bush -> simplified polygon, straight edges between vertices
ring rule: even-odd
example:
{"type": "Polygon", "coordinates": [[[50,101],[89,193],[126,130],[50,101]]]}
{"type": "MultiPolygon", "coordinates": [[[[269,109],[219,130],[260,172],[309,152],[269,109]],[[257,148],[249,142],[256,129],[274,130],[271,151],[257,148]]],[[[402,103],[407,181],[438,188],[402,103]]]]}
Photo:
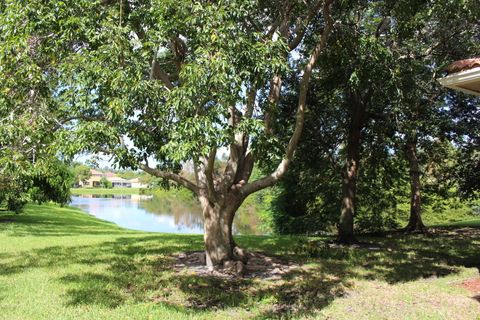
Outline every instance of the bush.
{"type": "Polygon", "coordinates": [[[106,188],[108,189],[113,188],[113,186],[112,182],[108,181],[105,177],[102,177],[100,180],[100,185],[102,188],[106,188]]]}
{"type": "Polygon", "coordinates": [[[58,160],[56,161],[50,161],[37,164],[35,168],[35,173],[33,177],[32,186],[29,191],[31,195],[31,200],[40,203],[49,201],[53,201],[62,205],[67,204],[70,200],[70,187],[73,183],[75,178],[73,173],[69,169],[63,162],[58,160]]]}
{"type": "Polygon", "coordinates": [[[33,201],[39,203],[51,201],[64,205],[70,201],[70,188],[74,180],[74,176],[65,164],[57,159],[49,159],[47,160],[40,160],[35,163],[18,163],[10,162],[0,173],[0,207],[4,207],[8,210],[19,213],[27,202],[33,201]]]}

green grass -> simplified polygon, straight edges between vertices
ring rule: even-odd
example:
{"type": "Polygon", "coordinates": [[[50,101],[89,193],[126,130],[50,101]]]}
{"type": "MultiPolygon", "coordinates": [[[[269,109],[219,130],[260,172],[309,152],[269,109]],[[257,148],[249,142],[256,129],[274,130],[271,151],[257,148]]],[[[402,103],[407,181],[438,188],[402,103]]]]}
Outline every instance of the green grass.
{"type": "MultiPolygon", "coordinates": [[[[272,281],[243,279],[228,281],[215,278],[198,277],[187,272],[175,273],[171,267],[174,253],[202,249],[202,236],[151,233],[126,230],[69,207],[61,208],[54,205],[29,205],[21,216],[0,211],[0,319],[268,319],[276,318],[327,319],[480,319],[480,303],[471,298],[472,294],[456,285],[464,280],[478,276],[480,249],[480,230],[467,233],[448,231],[430,236],[414,235],[410,236],[394,235],[384,238],[365,238],[361,240],[380,245],[378,250],[363,248],[330,248],[324,244],[325,238],[247,236],[237,237],[238,244],[251,250],[259,250],[303,263],[303,268],[286,275],[280,280],[272,281]]],[[[470,225],[479,225],[478,220],[470,225]]]]}
{"type": "Polygon", "coordinates": [[[442,224],[438,226],[440,226],[456,228],[463,228],[467,227],[472,228],[480,228],[480,219],[475,219],[473,220],[469,220],[453,222],[446,224],[442,224]]]}
{"type": "Polygon", "coordinates": [[[99,194],[104,195],[120,194],[124,195],[135,194],[140,194],[141,189],[137,188],[109,188],[111,189],[103,188],[72,188],[71,191],[72,195],[94,194],[97,195],[99,194]]]}

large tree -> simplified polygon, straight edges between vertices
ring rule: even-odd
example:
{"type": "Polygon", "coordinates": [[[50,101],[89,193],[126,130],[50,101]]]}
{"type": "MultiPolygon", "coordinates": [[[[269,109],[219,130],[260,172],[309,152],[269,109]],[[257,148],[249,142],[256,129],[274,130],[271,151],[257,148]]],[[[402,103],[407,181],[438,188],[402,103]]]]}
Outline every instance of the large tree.
{"type": "Polygon", "coordinates": [[[320,124],[324,122],[336,125],[335,131],[336,139],[330,141],[334,145],[327,146],[322,142],[321,152],[328,155],[340,174],[339,180],[341,185],[340,207],[338,227],[338,241],[344,243],[352,243],[356,241],[354,234],[354,219],[357,209],[357,187],[362,155],[368,153],[364,151],[364,141],[367,135],[373,136],[381,129],[375,121],[377,117],[382,117],[383,110],[390,105],[390,95],[394,92],[393,77],[395,63],[392,54],[388,49],[390,37],[385,26],[389,20],[381,15],[384,8],[381,2],[355,1],[345,9],[346,14],[342,15],[342,23],[331,36],[331,43],[321,64],[323,72],[315,79],[318,83],[316,95],[318,99],[315,110],[320,116],[317,121],[309,122],[316,126],[319,137],[323,136],[322,132],[333,131],[330,127],[320,124]],[[326,104],[332,104],[331,110],[338,110],[324,114],[326,104]]]}
{"type": "Polygon", "coordinates": [[[63,113],[57,120],[62,124],[58,135],[65,145],[64,151],[71,154],[82,151],[101,152],[112,154],[120,167],[139,168],[155,176],[169,180],[196,193],[203,209],[207,266],[216,267],[233,260],[244,260],[242,250],[237,248],[232,236],[232,223],[236,211],[247,196],[276,183],[285,172],[291,161],[303,128],[307,93],[312,72],[333,26],[331,15],[332,0],[317,1],[192,1],[152,0],[84,1],[50,1],[46,3],[32,3],[8,23],[17,24],[24,20],[31,27],[24,31],[40,40],[37,44],[46,56],[53,57],[51,70],[41,77],[59,76],[59,80],[49,88],[54,101],[60,105],[63,113]],[[269,128],[282,92],[282,78],[289,73],[301,75],[293,133],[287,144],[278,143],[269,128]],[[255,181],[249,181],[253,166],[267,152],[279,162],[271,173],[255,181]],[[228,150],[227,164],[223,172],[215,172],[216,153],[221,147],[228,150]],[[190,180],[181,174],[182,165],[192,161],[196,179],[190,180]],[[262,90],[268,90],[268,104],[258,102],[262,90]]]}

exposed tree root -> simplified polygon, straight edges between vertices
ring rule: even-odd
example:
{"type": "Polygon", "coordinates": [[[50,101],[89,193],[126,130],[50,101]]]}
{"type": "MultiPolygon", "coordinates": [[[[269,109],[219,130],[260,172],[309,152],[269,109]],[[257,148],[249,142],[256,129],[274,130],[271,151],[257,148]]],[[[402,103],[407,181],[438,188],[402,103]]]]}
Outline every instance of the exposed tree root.
{"type": "Polygon", "coordinates": [[[427,227],[425,225],[421,224],[408,224],[403,230],[404,233],[409,234],[415,234],[413,233],[423,234],[427,235],[430,234],[427,227]]]}
{"type": "Polygon", "coordinates": [[[346,236],[340,237],[341,236],[337,237],[337,238],[335,242],[338,244],[345,245],[355,245],[360,243],[356,237],[352,236],[344,237],[346,236]]]}

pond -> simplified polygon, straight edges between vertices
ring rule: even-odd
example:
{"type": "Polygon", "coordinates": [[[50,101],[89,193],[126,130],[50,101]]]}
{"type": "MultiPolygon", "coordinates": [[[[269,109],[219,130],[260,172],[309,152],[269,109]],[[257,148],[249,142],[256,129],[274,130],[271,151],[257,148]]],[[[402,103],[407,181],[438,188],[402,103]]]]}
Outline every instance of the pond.
{"type": "MultiPolygon", "coordinates": [[[[190,234],[203,234],[203,220],[201,208],[195,200],[176,199],[175,197],[159,197],[144,195],[80,195],[78,196],[72,196],[71,206],[77,207],[100,219],[106,220],[114,223],[124,228],[145,231],[190,234]]],[[[239,210],[234,221],[233,230],[234,234],[262,234],[258,217],[256,213],[251,210],[239,210]]]]}

